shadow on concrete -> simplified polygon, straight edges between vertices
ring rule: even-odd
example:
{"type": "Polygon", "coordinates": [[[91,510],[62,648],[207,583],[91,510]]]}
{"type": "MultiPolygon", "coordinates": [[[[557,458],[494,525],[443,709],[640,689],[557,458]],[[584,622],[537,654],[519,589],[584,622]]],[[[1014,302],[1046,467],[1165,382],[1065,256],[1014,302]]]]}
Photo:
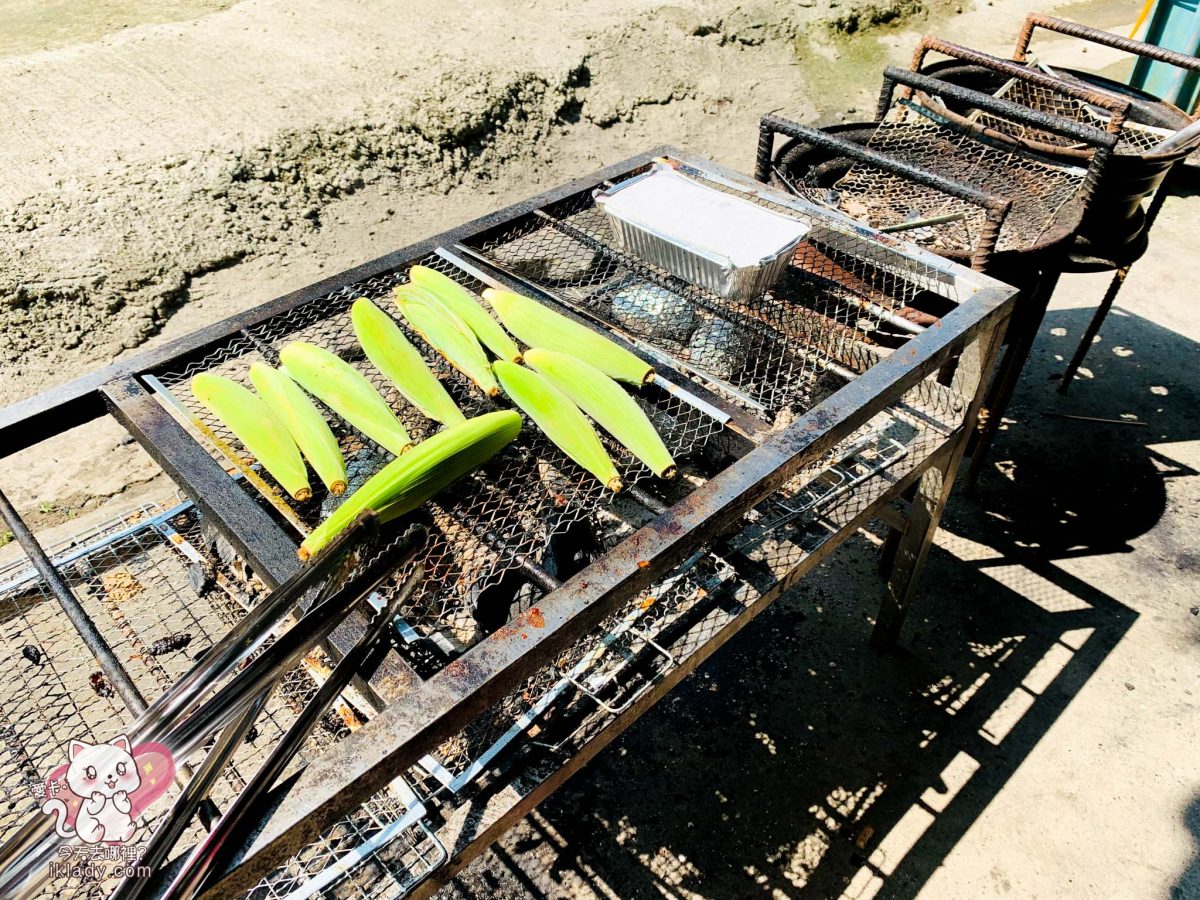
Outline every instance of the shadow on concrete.
{"type": "Polygon", "coordinates": [[[1184,818],[1185,824],[1196,845],[1193,858],[1186,870],[1181,874],[1172,887],[1171,900],[1185,900],[1200,896],[1200,797],[1195,797],[1189,805],[1184,818]]]}
{"type": "MultiPolygon", "coordinates": [[[[1091,310],[1051,311],[976,497],[953,499],[899,651],[881,656],[867,648],[870,620],[884,589],[874,569],[882,530],[861,533],[738,636],[449,887],[445,897],[698,896],[723,898],[863,896],[914,897],[1130,628],[1139,613],[1058,565],[1075,556],[1131,552],[1131,541],[1149,532],[1167,508],[1166,480],[1196,473],[1171,458],[1170,443],[1199,438],[1198,366],[1182,364],[1197,353],[1193,343],[1123,310],[1113,314],[1089,360],[1090,377],[1061,397],[1053,382],[1091,310]],[[1048,412],[1143,420],[1147,427],[1076,422],[1050,417],[1048,412]]],[[[1194,866],[1179,882],[1182,897],[1197,878],[1194,866]]],[[[1195,832],[1200,806],[1192,804],[1190,824],[1195,832]]]]}

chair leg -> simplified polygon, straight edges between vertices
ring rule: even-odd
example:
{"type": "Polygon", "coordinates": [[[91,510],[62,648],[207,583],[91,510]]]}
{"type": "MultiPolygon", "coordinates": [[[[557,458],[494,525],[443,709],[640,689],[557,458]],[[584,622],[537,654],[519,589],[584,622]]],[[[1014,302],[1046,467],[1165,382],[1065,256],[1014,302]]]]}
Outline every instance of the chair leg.
{"type": "Polygon", "coordinates": [[[1094,340],[1114,303],[1131,267],[1127,265],[1116,271],[1099,305],[1095,311],[1063,375],[1057,391],[1064,394],[1068,391],[1094,340]]]}

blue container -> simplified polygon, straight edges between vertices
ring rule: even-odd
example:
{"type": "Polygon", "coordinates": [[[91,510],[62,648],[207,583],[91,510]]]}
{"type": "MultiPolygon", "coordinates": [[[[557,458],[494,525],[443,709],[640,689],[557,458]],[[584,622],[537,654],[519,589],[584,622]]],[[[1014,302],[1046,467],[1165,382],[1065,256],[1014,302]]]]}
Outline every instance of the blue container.
{"type": "MultiPolygon", "coordinates": [[[[1200,4],[1195,0],[1157,0],[1150,16],[1146,33],[1141,39],[1148,43],[1193,56],[1200,55],[1200,4]]],[[[1190,72],[1168,63],[1153,61],[1139,57],[1136,61],[1130,81],[1131,86],[1138,88],[1189,111],[1194,109],[1200,84],[1200,72],[1190,72]]]]}

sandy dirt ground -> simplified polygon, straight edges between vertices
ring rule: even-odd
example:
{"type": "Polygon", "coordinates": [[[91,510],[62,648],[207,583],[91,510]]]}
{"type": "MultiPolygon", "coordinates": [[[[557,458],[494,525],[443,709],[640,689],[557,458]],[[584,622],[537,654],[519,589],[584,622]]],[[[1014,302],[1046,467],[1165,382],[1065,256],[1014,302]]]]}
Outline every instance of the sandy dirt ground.
{"type": "MultiPolygon", "coordinates": [[[[977,496],[954,498],[899,653],[880,657],[864,644],[882,588],[874,571],[875,533],[863,532],[712,660],[450,886],[443,898],[526,897],[1200,897],[1200,656],[1200,411],[1193,281],[1185,267],[1200,239],[1200,197],[1188,186],[1167,203],[1150,255],[1137,265],[1077,384],[1064,399],[1052,387],[1106,279],[1072,275],[1060,288],[977,496]],[[1066,422],[1053,412],[1141,419],[1148,427],[1066,422]]],[[[667,6],[636,0],[470,4],[421,0],[388,9],[349,0],[53,4],[0,0],[0,95],[10,116],[0,140],[0,403],[7,403],[658,143],[674,143],[748,171],[759,115],[774,110],[815,124],[868,115],[884,61],[903,61],[922,30],[997,52],[1009,48],[1026,4],[848,0],[698,0],[667,6]]],[[[168,487],[152,461],[112,423],[99,422],[7,460],[5,489],[37,528],[65,532],[104,508],[162,494],[168,487]]],[[[1111,1],[1057,7],[1061,14],[1122,31],[1137,10],[1111,1]]],[[[1047,55],[1058,62],[1117,72],[1117,58],[1047,55]]]]}

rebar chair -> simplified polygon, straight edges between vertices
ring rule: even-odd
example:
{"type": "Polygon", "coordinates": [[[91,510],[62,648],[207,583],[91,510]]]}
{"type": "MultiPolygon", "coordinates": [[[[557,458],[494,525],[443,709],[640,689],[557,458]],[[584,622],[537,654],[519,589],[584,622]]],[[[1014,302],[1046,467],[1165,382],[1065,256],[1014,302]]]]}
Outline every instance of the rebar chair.
{"type": "MultiPolygon", "coordinates": [[[[891,67],[887,68],[876,122],[838,125],[825,131],[916,167],[1012,201],[998,234],[986,272],[1023,290],[1007,336],[1008,348],[988,393],[968,475],[968,484],[973,483],[1021,371],[1077,230],[1116,143],[1118,135],[923,75],[891,67]],[[1049,133],[1074,147],[1070,161],[1045,155],[1011,132],[1019,128],[1049,133]],[[977,110],[990,115],[993,124],[982,124],[954,110],[977,110]],[[1009,123],[1004,131],[994,126],[999,122],[1009,123]]],[[[841,194],[886,209],[896,188],[877,172],[852,163],[832,186],[841,194]]],[[[772,160],[760,137],[758,177],[770,178],[772,167],[786,179],[796,181],[812,156],[812,148],[801,141],[783,147],[772,160]]],[[[966,263],[964,252],[942,249],[943,255],[966,263]]]]}
{"type": "MultiPolygon", "coordinates": [[[[1011,206],[1011,201],[877,152],[838,136],[770,114],[761,119],[755,177],[868,225],[914,243],[941,256],[954,257],[978,271],[988,272],[994,258],[996,241],[1011,206]],[[833,185],[854,165],[877,172],[887,192],[871,196],[836,189],[833,185]],[[777,137],[787,138],[783,155],[792,160],[793,181],[775,165],[777,137]],[[796,166],[796,150],[804,149],[814,164],[796,166]]],[[[950,308],[946,299],[928,292],[917,294],[900,307],[879,291],[871,292],[868,285],[866,296],[877,296],[880,314],[859,320],[870,342],[894,347],[933,324],[950,308]]],[[[833,281],[845,278],[832,268],[828,275],[833,281]]]]}
{"type": "MultiPolygon", "coordinates": [[[[1126,279],[1131,266],[1145,250],[1149,232],[1187,156],[1198,146],[1182,132],[1196,120],[1178,107],[1141,90],[1106,77],[1069,68],[1046,66],[1029,53],[1035,30],[1040,29],[1128,53],[1142,59],[1165,63],[1189,72],[1200,72],[1200,58],[1040,13],[1028,14],[1016,41],[1014,60],[1031,67],[1036,65],[1067,82],[1078,82],[1106,94],[1130,100],[1128,119],[1110,165],[1108,177],[1069,260],[1072,271],[1115,271],[1111,281],[1060,381],[1059,390],[1066,393],[1126,279]],[[1137,229],[1137,238],[1120,241],[1121,229],[1112,227],[1114,222],[1124,223],[1127,230],[1137,229]]],[[[1096,110],[1083,103],[1068,112],[1077,122],[1096,118],[1096,110]]]]}

